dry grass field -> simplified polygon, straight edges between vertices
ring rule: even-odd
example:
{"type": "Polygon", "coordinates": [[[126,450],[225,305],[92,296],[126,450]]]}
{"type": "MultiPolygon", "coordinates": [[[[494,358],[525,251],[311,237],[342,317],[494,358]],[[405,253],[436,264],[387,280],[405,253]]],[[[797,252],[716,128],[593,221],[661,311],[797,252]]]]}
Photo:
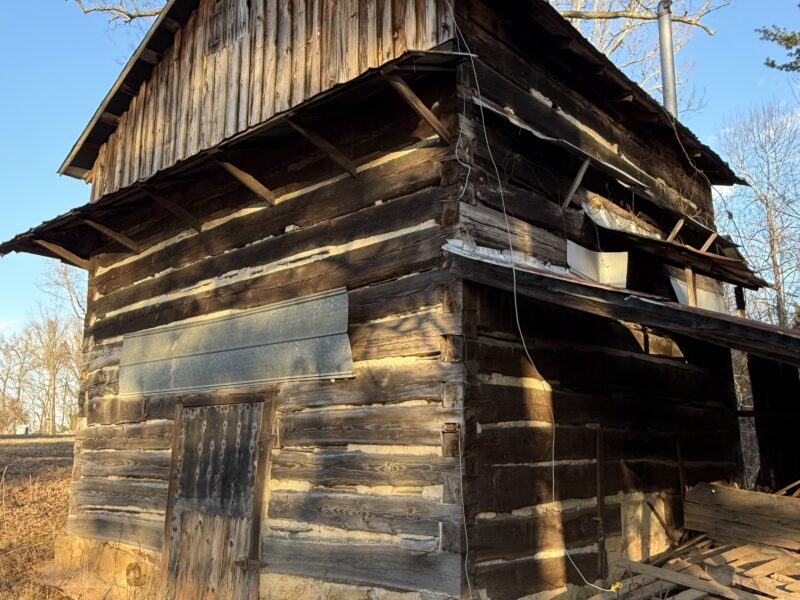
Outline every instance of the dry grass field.
{"type": "Polygon", "coordinates": [[[73,438],[60,436],[0,436],[0,600],[61,600],[65,597],[53,590],[36,585],[31,579],[36,566],[51,559],[53,555],[53,543],[57,534],[64,529],[68,510],[68,492],[73,454],[73,438]]]}

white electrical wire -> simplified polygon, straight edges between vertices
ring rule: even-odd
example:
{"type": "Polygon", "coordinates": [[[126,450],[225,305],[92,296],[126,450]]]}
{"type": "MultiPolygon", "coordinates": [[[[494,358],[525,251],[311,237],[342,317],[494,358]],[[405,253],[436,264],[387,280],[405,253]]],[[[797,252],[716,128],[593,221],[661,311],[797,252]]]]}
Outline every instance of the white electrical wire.
{"type": "MultiPolygon", "coordinates": [[[[535,364],[529,352],[521,326],[518,301],[517,278],[517,270],[515,265],[513,241],[500,172],[494,157],[489,139],[482,101],[478,104],[480,112],[482,129],[489,157],[493,167],[498,184],[498,188],[505,222],[510,255],[509,260],[512,276],[513,305],[517,330],[527,359],[535,369],[535,364]]],[[[478,99],[482,100],[481,93],[474,56],[465,37],[457,24],[453,7],[450,0],[446,0],[457,36],[457,43],[463,43],[469,57],[478,99]]],[[[551,427],[552,431],[551,450],[551,477],[552,501],[556,503],[556,473],[555,464],[556,430],[555,416],[551,399],[551,427]]],[[[564,554],[580,577],[586,585],[603,592],[611,592],[616,591],[596,585],[588,580],[569,553],[564,543],[562,534],[559,541],[564,554]]],[[[462,193],[462,197],[466,190],[471,172],[471,167],[463,162],[458,157],[458,147],[462,138],[463,129],[459,125],[459,135],[456,145],[455,153],[457,162],[468,168],[467,178],[462,193]]],[[[470,590],[470,599],[472,595],[468,571],[467,580],[470,590]]],[[[462,489],[462,511],[464,510],[463,501],[463,486],[462,489]]],[[[465,571],[467,571],[467,559],[465,561],[465,571]]],[[[466,515],[464,515],[465,521],[465,533],[466,531],[466,515]]]]}

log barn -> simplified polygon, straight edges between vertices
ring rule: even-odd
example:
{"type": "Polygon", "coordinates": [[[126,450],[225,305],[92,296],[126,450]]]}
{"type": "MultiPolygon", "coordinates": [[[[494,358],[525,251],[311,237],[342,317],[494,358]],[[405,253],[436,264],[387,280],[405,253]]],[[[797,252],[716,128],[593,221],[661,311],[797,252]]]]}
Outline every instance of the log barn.
{"type": "Polygon", "coordinates": [[[616,559],[642,559],[663,550],[681,523],[683,490],[697,482],[740,479],[742,461],[731,349],[749,355],[764,477],[779,485],[797,478],[798,449],[781,414],[797,409],[800,335],[746,319],[745,291],[766,285],[745,263],[735,244],[714,230],[711,186],[740,182],[724,161],[589,44],[544,0],[170,0],[101,104],[59,171],[91,184],[91,201],[0,244],[0,252],[28,252],[64,261],[89,271],[85,354],[69,518],[56,552],[56,567],[114,585],[119,594],[169,598],[513,599],[583,593],[586,583],[612,582],[616,559]],[[733,289],[738,316],[726,312],[724,289],[733,289]]]}

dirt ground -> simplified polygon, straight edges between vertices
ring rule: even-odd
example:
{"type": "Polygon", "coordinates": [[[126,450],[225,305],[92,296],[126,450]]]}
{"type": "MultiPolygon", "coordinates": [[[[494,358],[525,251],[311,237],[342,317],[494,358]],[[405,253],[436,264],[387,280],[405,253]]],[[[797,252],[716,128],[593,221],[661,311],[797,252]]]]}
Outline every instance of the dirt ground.
{"type": "Polygon", "coordinates": [[[68,493],[73,454],[73,438],[61,436],[0,436],[0,600],[61,600],[67,598],[53,590],[36,585],[31,579],[37,565],[52,559],[54,538],[65,526],[69,503],[68,493]]]}

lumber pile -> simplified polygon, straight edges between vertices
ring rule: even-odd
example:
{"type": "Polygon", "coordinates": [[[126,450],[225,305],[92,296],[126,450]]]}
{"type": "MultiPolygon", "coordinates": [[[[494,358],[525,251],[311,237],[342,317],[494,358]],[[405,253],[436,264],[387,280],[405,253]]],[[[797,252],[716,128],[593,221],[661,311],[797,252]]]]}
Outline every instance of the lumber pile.
{"type": "Polygon", "coordinates": [[[716,542],[702,534],[683,546],[649,563],[642,563],[623,559],[616,564],[625,572],[619,591],[599,593],[589,600],[649,600],[653,598],[670,598],[678,600],[688,600],[704,598],[725,598],[733,600],[748,600],[782,598],[800,600],[800,554],[785,549],[754,544],[724,544],[716,542]]]}
{"type": "Polygon", "coordinates": [[[622,559],[616,565],[624,574],[619,590],[600,593],[589,600],[648,600],[652,598],[673,598],[677,600],[690,600],[704,598],[725,598],[733,600],[784,598],[800,600],[800,498],[784,495],[786,488],[775,494],[751,492],[720,485],[702,483],[687,491],[684,507],[685,530],[701,533],[686,543],[645,563],[622,559]]]}
{"type": "Polygon", "coordinates": [[[747,491],[715,484],[704,483],[694,487],[687,493],[684,508],[684,524],[686,529],[706,533],[714,539],[734,539],[794,550],[800,550],[800,498],[747,491]]]}

